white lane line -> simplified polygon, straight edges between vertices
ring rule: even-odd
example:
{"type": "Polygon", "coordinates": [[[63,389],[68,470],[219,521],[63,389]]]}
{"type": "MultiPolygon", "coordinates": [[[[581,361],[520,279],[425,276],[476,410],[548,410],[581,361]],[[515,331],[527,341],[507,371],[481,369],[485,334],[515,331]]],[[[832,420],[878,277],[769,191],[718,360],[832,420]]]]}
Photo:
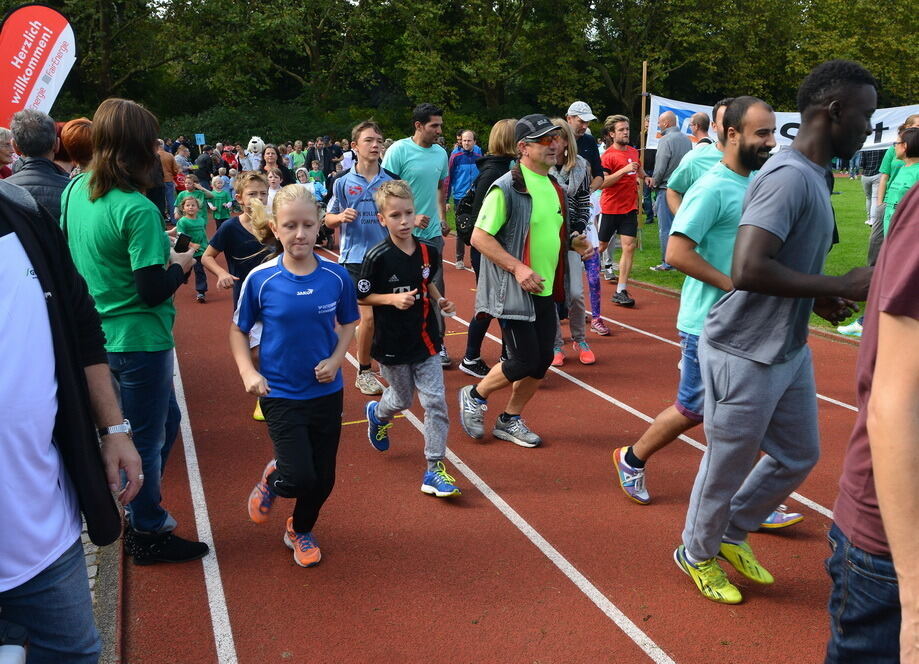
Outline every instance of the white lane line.
{"type": "Polygon", "coordinates": [[[238,660],[222,582],[215,544],[213,538],[188,410],[180,372],[178,357],[174,350],[174,387],[182,418],[181,429],[191,496],[199,540],[208,544],[211,552],[202,559],[208,601],[217,654],[218,664],[237,664],[238,660]]]}
{"type": "MultiPolygon", "coordinates": [[[[654,418],[621,401],[568,373],[555,367],[550,367],[551,371],[609,403],[648,423],[654,422],[654,418]]],[[[833,514],[831,510],[812,500],[794,491],[789,497],[832,520],[833,514]]],[[[678,438],[704,453],[706,449],[706,445],[682,433],[678,438]]],[[[500,344],[502,340],[488,332],[485,336],[495,342],[500,344]]],[[[452,319],[468,327],[468,322],[457,316],[452,319]]]]}
{"type": "MultiPolygon", "coordinates": [[[[453,452],[447,449],[447,458],[462,475],[471,483],[575,585],[585,595],[657,664],[676,664],[667,654],[614,604],[518,513],[453,452]]],[[[405,417],[423,436],[423,424],[410,410],[404,410],[405,417]]],[[[358,367],[356,359],[349,353],[345,356],[354,367],[358,367]]]]}

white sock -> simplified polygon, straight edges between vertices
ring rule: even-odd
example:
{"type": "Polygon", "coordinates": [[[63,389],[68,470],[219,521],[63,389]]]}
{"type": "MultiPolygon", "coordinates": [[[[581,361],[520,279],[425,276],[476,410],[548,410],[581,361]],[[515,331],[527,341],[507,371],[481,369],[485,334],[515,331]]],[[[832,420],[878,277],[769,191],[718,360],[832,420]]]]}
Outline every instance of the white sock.
{"type": "Polygon", "coordinates": [[[697,559],[690,554],[688,550],[684,548],[684,555],[688,562],[694,566],[696,566],[700,563],[705,561],[697,559]]]}
{"type": "Polygon", "coordinates": [[[627,284],[624,282],[620,281],[617,285],[617,293],[623,292],[623,291],[627,290],[627,284]]]}

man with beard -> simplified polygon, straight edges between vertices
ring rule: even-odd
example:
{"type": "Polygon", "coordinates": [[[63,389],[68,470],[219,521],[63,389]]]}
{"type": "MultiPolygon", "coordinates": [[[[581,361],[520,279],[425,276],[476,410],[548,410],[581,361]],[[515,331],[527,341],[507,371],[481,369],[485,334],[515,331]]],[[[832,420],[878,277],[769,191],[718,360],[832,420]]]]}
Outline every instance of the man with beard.
{"type": "Polygon", "coordinates": [[[629,498],[643,506],[652,499],[645,485],[645,465],[651,456],[703,421],[704,392],[697,354],[698,342],[705,318],[713,304],[734,287],[729,276],[736,232],[741,218],[743,199],[749,185],[751,172],[761,168],[775,144],[775,115],[768,104],[754,97],[739,97],[723,116],[725,137],[723,158],[691,187],[673,222],[667,256],[668,262],[687,275],[683,286],[677,323],[682,349],[681,376],[675,403],[662,411],[635,445],[615,449],[614,458],[621,488],[629,498]]]}
{"type": "Polygon", "coordinates": [[[816,392],[811,355],[806,342],[811,311],[836,324],[843,319],[867,296],[872,270],[859,267],[841,276],[823,276],[824,259],[832,244],[835,228],[831,197],[832,172],[827,168],[833,156],[849,160],[872,131],[871,120],[877,101],[876,82],[869,72],[855,62],[836,60],[818,65],[806,78],[796,94],[802,123],[792,145],[770,158],[748,189],[735,243],[731,274],[732,289],[710,308],[698,347],[705,393],[704,424],[708,444],[694,484],[680,546],[673,552],[678,568],[691,577],[704,598],[733,605],[743,600],[740,591],[730,583],[715,557],[727,560],[739,573],[757,584],[772,584],[775,578],[758,562],[747,537],[807,476],[819,458],[816,392]]]}

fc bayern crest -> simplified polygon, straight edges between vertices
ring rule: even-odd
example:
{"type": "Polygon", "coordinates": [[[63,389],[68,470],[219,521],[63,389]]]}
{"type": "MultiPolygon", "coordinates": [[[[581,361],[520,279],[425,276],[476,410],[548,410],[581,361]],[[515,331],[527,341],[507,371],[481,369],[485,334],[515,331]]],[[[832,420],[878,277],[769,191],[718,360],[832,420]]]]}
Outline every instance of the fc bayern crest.
{"type": "Polygon", "coordinates": [[[366,293],[370,292],[371,286],[369,280],[365,279],[360,279],[357,284],[358,291],[362,293],[366,293]]]}
{"type": "Polygon", "coordinates": [[[423,279],[428,279],[430,275],[430,266],[426,265],[425,265],[422,270],[422,275],[423,279]]]}

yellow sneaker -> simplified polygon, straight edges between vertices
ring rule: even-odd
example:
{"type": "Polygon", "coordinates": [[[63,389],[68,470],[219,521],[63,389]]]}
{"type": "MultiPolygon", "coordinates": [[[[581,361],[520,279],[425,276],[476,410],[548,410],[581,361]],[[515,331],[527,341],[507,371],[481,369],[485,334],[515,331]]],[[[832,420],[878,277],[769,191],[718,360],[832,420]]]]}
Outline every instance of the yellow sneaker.
{"type": "Polygon", "coordinates": [[[260,401],[257,400],[255,408],[252,417],[254,420],[262,422],[266,420],[261,410],[260,401]]]}
{"type": "Polygon", "coordinates": [[[747,578],[755,582],[768,585],[774,583],[774,577],[758,561],[749,544],[746,541],[740,545],[727,542],[721,542],[718,558],[725,560],[731,564],[737,571],[747,578]]]}
{"type": "Polygon", "coordinates": [[[690,563],[685,554],[685,547],[681,544],[674,552],[673,557],[678,567],[692,579],[703,596],[713,601],[728,604],[739,604],[742,600],[742,596],[738,588],[731,584],[723,570],[714,558],[695,564],[690,563]]]}

